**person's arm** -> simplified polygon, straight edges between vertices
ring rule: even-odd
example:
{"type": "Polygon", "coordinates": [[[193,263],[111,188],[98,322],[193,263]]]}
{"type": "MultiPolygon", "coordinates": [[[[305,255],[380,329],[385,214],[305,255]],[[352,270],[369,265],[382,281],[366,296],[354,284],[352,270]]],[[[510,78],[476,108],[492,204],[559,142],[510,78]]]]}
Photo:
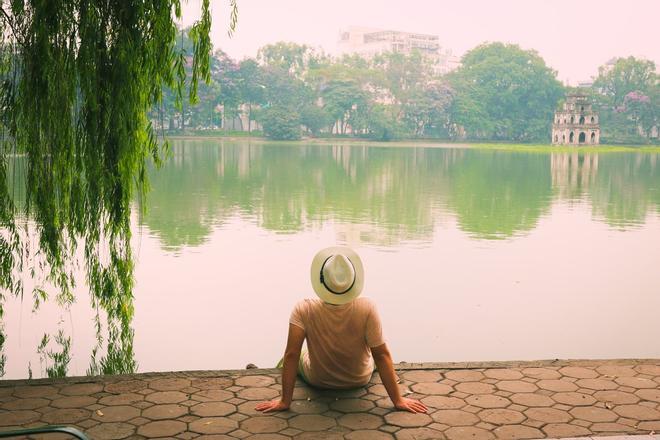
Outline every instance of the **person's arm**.
{"type": "Polygon", "coordinates": [[[393,365],[391,355],[385,343],[370,349],[373,357],[379,374],[383,384],[392,402],[397,409],[409,411],[415,413],[425,413],[429,410],[423,403],[417,400],[402,397],[397,383],[397,377],[393,365]]]}
{"type": "Polygon", "coordinates": [[[266,412],[287,410],[291,405],[300,355],[305,336],[305,331],[300,327],[290,323],[286,349],[283,361],[282,384],[282,398],[260,403],[254,407],[256,410],[266,412]]]}

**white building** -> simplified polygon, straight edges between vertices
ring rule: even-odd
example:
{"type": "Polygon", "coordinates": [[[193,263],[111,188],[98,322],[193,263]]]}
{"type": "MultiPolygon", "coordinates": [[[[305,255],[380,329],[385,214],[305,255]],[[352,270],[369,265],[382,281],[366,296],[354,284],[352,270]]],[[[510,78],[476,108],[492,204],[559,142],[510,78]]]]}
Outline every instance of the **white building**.
{"type": "Polygon", "coordinates": [[[357,54],[365,58],[369,59],[380,53],[389,52],[397,52],[408,54],[414,51],[418,51],[433,60],[437,73],[445,73],[459,66],[460,62],[459,57],[453,56],[450,50],[443,51],[439,43],[439,37],[435,35],[352,26],[341,32],[338,46],[340,54],[357,54]]]}

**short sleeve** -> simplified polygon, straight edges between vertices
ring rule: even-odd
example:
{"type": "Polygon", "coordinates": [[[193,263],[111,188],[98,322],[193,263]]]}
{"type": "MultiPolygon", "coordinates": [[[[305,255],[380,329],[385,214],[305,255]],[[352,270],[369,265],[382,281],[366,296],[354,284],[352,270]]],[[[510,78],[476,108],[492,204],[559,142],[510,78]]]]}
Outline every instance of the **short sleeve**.
{"type": "Polygon", "coordinates": [[[371,348],[379,346],[385,343],[382,332],[382,327],[380,317],[378,313],[377,309],[372,302],[367,319],[366,324],[366,339],[367,345],[371,348]]]}
{"type": "Polygon", "coordinates": [[[305,306],[304,301],[299,301],[294,307],[292,311],[290,316],[289,323],[297,326],[305,330],[305,326],[304,324],[303,317],[305,306]]]}

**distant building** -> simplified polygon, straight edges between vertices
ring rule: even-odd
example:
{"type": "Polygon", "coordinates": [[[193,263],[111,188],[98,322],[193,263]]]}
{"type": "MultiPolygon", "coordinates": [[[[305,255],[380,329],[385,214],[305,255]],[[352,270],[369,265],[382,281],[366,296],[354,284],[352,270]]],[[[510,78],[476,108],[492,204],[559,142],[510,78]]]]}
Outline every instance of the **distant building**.
{"type": "Polygon", "coordinates": [[[555,112],[554,121],[552,127],[552,145],[592,145],[599,144],[600,137],[599,116],[592,110],[592,105],[589,101],[587,95],[580,93],[573,93],[568,95],[562,109],[555,112]]]}
{"type": "Polygon", "coordinates": [[[341,54],[357,54],[369,60],[378,54],[386,52],[396,52],[408,54],[414,51],[418,51],[432,60],[437,73],[445,73],[459,66],[460,62],[459,58],[453,56],[450,50],[442,50],[439,41],[439,37],[435,35],[360,27],[350,27],[345,31],[341,32],[338,47],[341,54]]]}

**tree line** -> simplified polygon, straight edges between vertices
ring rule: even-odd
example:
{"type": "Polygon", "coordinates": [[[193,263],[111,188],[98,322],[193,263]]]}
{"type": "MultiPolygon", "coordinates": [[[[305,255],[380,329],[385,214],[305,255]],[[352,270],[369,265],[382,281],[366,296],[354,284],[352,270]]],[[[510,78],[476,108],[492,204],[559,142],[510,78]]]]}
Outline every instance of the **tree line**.
{"type": "MultiPolygon", "coordinates": [[[[198,103],[186,106],[173,90],[165,89],[161,104],[151,112],[152,119],[164,130],[203,129],[235,129],[252,132],[256,126],[270,139],[298,139],[302,136],[349,136],[380,140],[419,138],[460,139],[479,141],[549,142],[553,114],[568,92],[574,91],[557,80],[557,75],[534,50],[525,50],[514,44],[484,43],[463,55],[461,66],[448,74],[440,74],[429,59],[418,53],[382,53],[369,60],[356,55],[331,57],[308,46],[292,43],[281,42],[263,46],[255,57],[236,62],[221,50],[215,50],[211,57],[210,82],[198,86],[198,103]]],[[[606,142],[647,143],[657,139],[658,111],[660,85],[654,62],[631,57],[616,59],[600,68],[598,76],[591,87],[579,89],[591,97],[601,117],[602,140],[606,142]]],[[[186,31],[181,31],[176,48],[186,54],[193,48],[186,31]]],[[[189,61],[184,68],[190,76],[192,67],[189,61]]]]}

